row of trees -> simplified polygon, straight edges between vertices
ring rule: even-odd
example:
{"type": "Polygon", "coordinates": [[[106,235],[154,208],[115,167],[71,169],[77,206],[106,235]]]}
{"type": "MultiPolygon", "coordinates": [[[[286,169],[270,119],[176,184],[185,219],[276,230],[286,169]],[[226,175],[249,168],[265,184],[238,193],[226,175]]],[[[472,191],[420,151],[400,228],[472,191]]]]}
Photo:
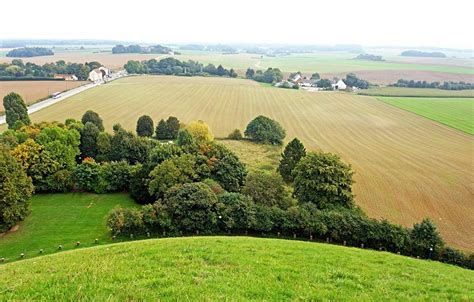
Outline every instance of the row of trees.
{"type": "Polygon", "coordinates": [[[87,80],[90,71],[103,65],[98,62],[74,63],[66,63],[65,61],[61,60],[54,63],[48,63],[41,65],[34,64],[29,62],[25,63],[20,59],[15,59],[10,63],[4,63],[0,64],[0,79],[33,79],[38,79],[53,78],[55,74],[68,74],[75,75],[80,80],[87,80]]]}
{"type": "Polygon", "coordinates": [[[474,83],[467,83],[462,81],[460,82],[443,82],[442,84],[439,82],[435,82],[419,81],[399,79],[396,83],[390,86],[398,87],[421,88],[430,88],[448,90],[465,90],[474,89],[474,83]]]}
{"type": "Polygon", "coordinates": [[[255,70],[251,68],[248,68],[246,72],[246,78],[251,79],[252,79],[258,82],[269,83],[275,83],[279,82],[283,79],[283,75],[280,69],[276,68],[268,68],[268,69],[264,71],[260,70],[255,70]]]}
{"type": "Polygon", "coordinates": [[[198,62],[190,60],[186,62],[178,60],[174,58],[166,58],[159,61],[155,59],[140,62],[132,60],[128,61],[124,66],[127,72],[131,74],[154,74],[177,75],[189,76],[200,75],[204,75],[225,76],[234,78],[238,76],[234,69],[225,69],[222,65],[216,66],[210,63],[206,66],[198,62]]]}
{"type": "Polygon", "coordinates": [[[354,59],[361,60],[378,61],[384,61],[383,57],[381,55],[365,54],[359,54],[359,55],[354,58],[354,59]]]}
{"type": "Polygon", "coordinates": [[[112,53],[115,54],[132,53],[153,54],[168,54],[172,52],[170,48],[159,45],[148,46],[132,45],[125,46],[121,44],[117,45],[112,48],[112,53]]]}
{"type": "Polygon", "coordinates": [[[360,89],[365,89],[369,88],[370,83],[368,81],[358,78],[355,74],[351,73],[349,73],[343,81],[345,82],[347,86],[352,87],[356,87],[360,89]]]}
{"type": "Polygon", "coordinates": [[[6,55],[8,57],[28,57],[45,56],[54,55],[53,51],[51,49],[40,47],[24,47],[22,48],[17,48],[9,51],[6,55]]]}
{"type": "Polygon", "coordinates": [[[413,50],[406,50],[401,53],[401,56],[421,57],[436,57],[443,58],[447,55],[441,52],[429,52],[413,50]]]}

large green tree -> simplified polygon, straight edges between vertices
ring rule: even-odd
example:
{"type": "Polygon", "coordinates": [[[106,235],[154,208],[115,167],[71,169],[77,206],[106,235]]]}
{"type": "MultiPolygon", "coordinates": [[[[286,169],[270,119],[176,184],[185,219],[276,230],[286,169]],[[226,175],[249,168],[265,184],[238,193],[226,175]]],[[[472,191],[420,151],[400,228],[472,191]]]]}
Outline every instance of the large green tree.
{"type": "Polygon", "coordinates": [[[294,196],[302,203],[313,203],[320,209],[342,206],[349,208],[353,206],[352,179],[353,172],[350,166],[342,162],[337,155],[329,153],[315,153],[311,152],[302,158],[293,171],[294,183],[294,196]]]}
{"type": "Polygon", "coordinates": [[[252,197],[255,203],[271,207],[276,206],[280,208],[285,209],[291,205],[291,201],[288,193],[285,188],[284,182],[280,175],[273,173],[271,174],[263,172],[253,172],[248,175],[244,188],[243,186],[243,193],[252,197]]]}
{"type": "Polygon", "coordinates": [[[87,122],[81,132],[80,145],[81,154],[83,158],[88,157],[95,158],[98,154],[98,149],[97,142],[100,131],[96,125],[90,122],[87,122]]]}
{"type": "Polygon", "coordinates": [[[155,131],[157,139],[164,140],[169,138],[169,131],[168,126],[165,120],[161,119],[158,123],[158,124],[155,131]]]}
{"type": "Polygon", "coordinates": [[[295,167],[301,159],[303,157],[306,155],[306,150],[303,144],[295,137],[285,148],[282,154],[282,157],[279,164],[278,171],[282,177],[286,182],[292,182],[293,180],[292,172],[295,167]]]}
{"type": "Polygon", "coordinates": [[[154,129],[154,125],[153,121],[151,117],[147,115],[144,115],[139,118],[137,122],[136,131],[138,136],[149,137],[153,136],[154,129]]]}
{"type": "Polygon", "coordinates": [[[248,124],[244,134],[249,138],[254,141],[261,143],[278,144],[282,144],[283,140],[286,136],[286,132],[278,122],[267,117],[260,115],[254,119],[248,124]]]}
{"type": "Polygon", "coordinates": [[[20,122],[25,125],[29,125],[31,123],[30,119],[28,115],[27,108],[21,96],[16,93],[12,92],[8,94],[3,98],[3,105],[5,110],[6,120],[9,128],[13,128],[16,122],[20,122]]]}
{"type": "Polygon", "coordinates": [[[10,152],[5,146],[0,146],[0,231],[5,231],[21,220],[24,219],[29,212],[29,200],[33,191],[32,179],[27,175],[20,165],[10,153],[10,152]]]}
{"type": "Polygon", "coordinates": [[[88,122],[90,122],[97,126],[97,127],[100,131],[104,131],[103,121],[102,118],[100,118],[99,114],[91,110],[89,110],[85,112],[81,120],[84,125],[88,122]]]}

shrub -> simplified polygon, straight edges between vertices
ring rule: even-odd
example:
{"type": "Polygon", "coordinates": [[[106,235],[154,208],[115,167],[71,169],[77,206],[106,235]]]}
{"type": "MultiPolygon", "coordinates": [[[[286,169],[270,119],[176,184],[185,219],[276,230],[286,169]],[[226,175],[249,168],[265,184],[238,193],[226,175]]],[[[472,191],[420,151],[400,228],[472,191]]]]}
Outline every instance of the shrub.
{"type": "Polygon", "coordinates": [[[244,188],[243,186],[243,193],[252,197],[255,203],[271,207],[276,206],[280,208],[285,209],[289,207],[291,203],[283,181],[280,175],[274,174],[270,174],[263,172],[253,172],[248,175],[244,188]]]}
{"type": "Polygon", "coordinates": [[[444,243],[437,229],[435,224],[429,219],[425,218],[421,223],[414,224],[413,228],[411,232],[411,238],[413,246],[413,254],[422,258],[426,258],[437,259],[441,250],[444,245],[444,243]]]}
{"type": "Polygon", "coordinates": [[[48,192],[66,192],[70,191],[73,187],[74,183],[71,171],[64,169],[56,172],[52,174],[47,176],[45,182],[47,189],[48,192]]]}
{"type": "Polygon", "coordinates": [[[123,191],[128,190],[131,176],[131,168],[128,163],[124,161],[118,162],[107,162],[102,164],[100,174],[100,181],[103,185],[103,190],[106,192],[110,192],[123,191]]]}
{"type": "Polygon", "coordinates": [[[85,158],[82,163],[76,166],[73,171],[73,178],[75,182],[77,189],[91,192],[102,193],[103,191],[101,187],[100,178],[101,168],[99,164],[95,162],[95,160],[91,158],[85,158]]]}
{"type": "Polygon", "coordinates": [[[228,136],[229,139],[234,140],[242,140],[243,138],[243,137],[239,129],[235,129],[235,130],[231,132],[228,136]]]}
{"type": "Polygon", "coordinates": [[[209,158],[211,177],[220,183],[220,184],[226,191],[236,192],[240,191],[245,182],[247,172],[245,166],[233,152],[225,146],[218,144],[211,144],[210,151],[206,154],[209,158]]]}
{"type": "Polygon", "coordinates": [[[129,192],[131,197],[137,202],[142,204],[151,203],[156,199],[151,195],[149,193],[148,187],[150,179],[149,175],[153,168],[153,167],[149,165],[144,165],[138,164],[131,167],[131,174],[129,186],[129,192]]]}
{"type": "Polygon", "coordinates": [[[282,177],[286,182],[293,182],[293,177],[292,173],[294,169],[298,163],[306,154],[306,150],[303,144],[296,138],[295,138],[287,145],[281,155],[282,157],[279,164],[278,171],[282,177]]]}
{"type": "Polygon", "coordinates": [[[143,220],[143,212],[137,209],[119,208],[115,208],[109,215],[107,221],[107,225],[111,230],[114,235],[119,235],[136,234],[143,233],[145,228],[143,220]]]}
{"type": "Polygon", "coordinates": [[[202,183],[203,183],[209,186],[209,187],[216,195],[220,195],[226,192],[218,182],[212,179],[208,178],[207,178],[202,181],[202,183]]]}
{"type": "Polygon", "coordinates": [[[170,216],[173,225],[179,230],[186,232],[192,232],[199,231],[205,233],[211,233],[217,230],[217,218],[218,201],[216,196],[207,185],[200,183],[186,183],[188,184],[177,185],[171,188],[166,194],[163,200],[163,204],[166,208],[170,216]]]}
{"type": "Polygon", "coordinates": [[[24,219],[29,214],[29,198],[30,200],[34,188],[33,187],[31,179],[24,171],[21,166],[10,153],[8,149],[0,145],[0,227],[0,231],[4,231],[15,225],[18,222],[24,219]]]}
{"type": "Polygon", "coordinates": [[[260,115],[251,121],[247,126],[245,131],[245,135],[255,142],[271,144],[282,144],[283,140],[285,137],[286,133],[285,131],[278,122],[267,117],[260,115]]]}
{"type": "Polygon", "coordinates": [[[293,171],[294,183],[294,196],[302,203],[308,202],[313,203],[320,209],[331,207],[340,206],[349,208],[353,206],[352,181],[353,172],[350,166],[343,163],[337,155],[329,153],[309,153],[303,158],[302,158],[293,171]]]}
{"type": "Polygon", "coordinates": [[[177,145],[181,147],[188,146],[190,146],[194,144],[194,139],[190,132],[186,129],[183,129],[179,131],[177,138],[177,145]]]}
{"type": "Polygon", "coordinates": [[[151,117],[147,115],[143,115],[138,119],[136,127],[136,131],[138,136],[146,137],[150,137],[153,135],[154,129],[154,125],[153,121],[151,117]]]}
{"type": "Polygon", "coordinates": [[[160,164],[164,161],[173,157],[175,157],[179,156],[183,154],[183,150],[178,146],[174,144],[170,144],[164,143],[166,144],[160,144],[152,149],[150,153],[149,159],[149,163],[153,166],[156,166],[160,164]]]}

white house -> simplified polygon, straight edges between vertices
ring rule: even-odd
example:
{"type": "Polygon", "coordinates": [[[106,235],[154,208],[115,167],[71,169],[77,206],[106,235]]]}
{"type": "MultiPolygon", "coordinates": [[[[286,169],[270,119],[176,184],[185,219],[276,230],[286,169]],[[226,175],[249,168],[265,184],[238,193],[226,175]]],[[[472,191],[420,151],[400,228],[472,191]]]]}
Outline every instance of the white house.
{"type": "Polygon", "coordinates": [[[333,91],[334,90],[344,90],[348,87],[347,86],[344,82],[345,81],[340,80],[336,83],[332,84],[333,91]]]}
{"type": "Polygon", "coordinates": [[[312,81],[308,79],[301,79],[298,81],[298,85],[301,87],[310,87],[314,86],[314,85],[313,81],[312,81]]]}
{"type": "Polygon", "coordinates": [[[110,70],[104,67],[100,67],[93,70],[89,73],[88,80],[94,82],[99,82],[106,81],[110,74],[110,70]]]}
{"type": "Polygon", "coordinates": [[[294,73],[294,76],[288,79],[290,82],[297,83],[301,78],[302,80],[302,75],[300,73],[296,73],[295,75],[294,73]]]}

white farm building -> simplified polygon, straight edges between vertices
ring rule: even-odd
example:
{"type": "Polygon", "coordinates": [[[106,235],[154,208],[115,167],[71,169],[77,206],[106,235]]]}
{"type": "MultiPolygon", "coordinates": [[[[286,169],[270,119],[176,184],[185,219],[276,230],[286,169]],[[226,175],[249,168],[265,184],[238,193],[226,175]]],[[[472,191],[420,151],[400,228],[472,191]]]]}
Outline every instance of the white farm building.
{"type": "Polygon", "coordinates": [[[104,67],[100,67],[93,70],[89,73],[88,80],[94,82],[105,82],[109,76],[111,71],[104,67]]]}
{"type": "Polygon", "coordinates": [[[333,91],[334,90],[344,90],[348,87],[347,86],[344,82],[343,80],[338,80],[336,83],[332,84],[333,91]]]}

